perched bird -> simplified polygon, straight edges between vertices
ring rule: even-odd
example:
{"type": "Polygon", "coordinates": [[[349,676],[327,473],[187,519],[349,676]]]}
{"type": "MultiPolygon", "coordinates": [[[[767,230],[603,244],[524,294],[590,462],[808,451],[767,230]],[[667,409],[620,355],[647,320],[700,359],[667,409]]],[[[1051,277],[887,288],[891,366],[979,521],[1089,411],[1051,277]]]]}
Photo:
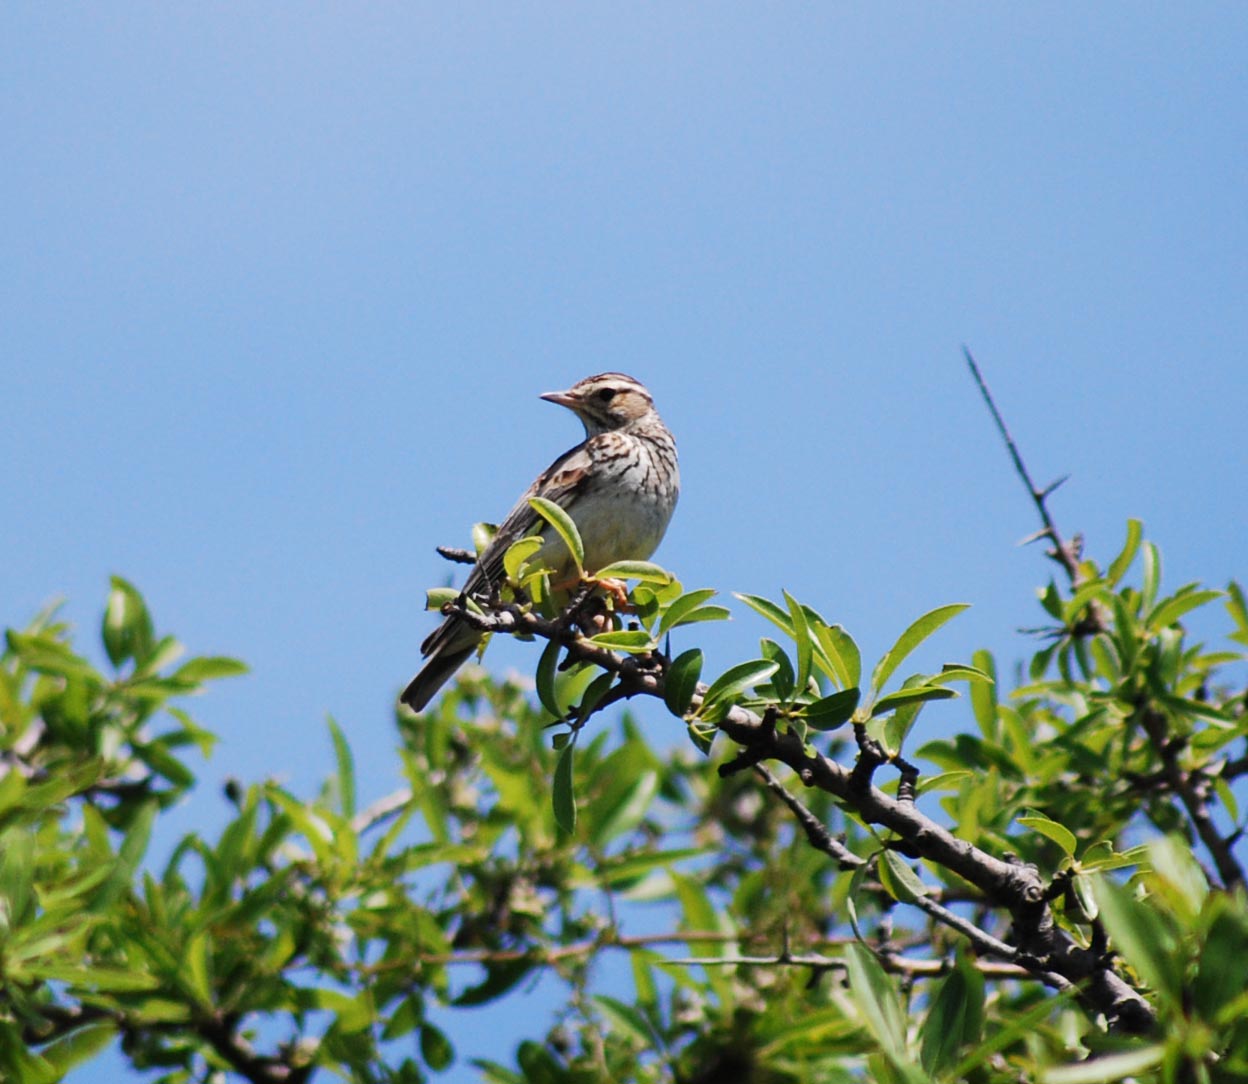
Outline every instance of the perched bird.
{"type": "MultiPolygon", "coordinates": [[[[589,574],[615,561],[648,559],[661,542],[679,495],[679,473],[674,438],[657,413],[650,392],[637,380],[624,374],[611,372],[584,378],[566,391],[543,394],[540,398],[572,409],[584,425],[587,439],[558,458],[533,483],[499,527],[468,576],[462,593],[480,600],[488,599],[504,578],[503,555],[513,543],[537,530],[544,542],[534,559],[550,567],[554,584],[575,576],[575,564],[563,541],[529,504],[529,498],[543,497],[557,504],[574,521],[583,542],[585,571],[589,574]]],[[[460,618],[450,614],[420,647],[426,662],[401,695],[401,701],[417,712],[424,708],[440,688],[476,650],[483,636],[460,618]]]]}

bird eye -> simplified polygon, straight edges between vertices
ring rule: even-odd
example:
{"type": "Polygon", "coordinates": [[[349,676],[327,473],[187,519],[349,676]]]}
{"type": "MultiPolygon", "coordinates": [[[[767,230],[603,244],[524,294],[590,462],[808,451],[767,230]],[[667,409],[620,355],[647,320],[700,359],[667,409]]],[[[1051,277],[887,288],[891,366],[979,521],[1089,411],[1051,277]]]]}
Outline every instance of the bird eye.
{"type": "Polygon", "coordinates": [[[610,402],[616,394],[614,389],[608,388],[604,388],[597,393],[597,397],[599,401],[605,404],[610,402]]]}

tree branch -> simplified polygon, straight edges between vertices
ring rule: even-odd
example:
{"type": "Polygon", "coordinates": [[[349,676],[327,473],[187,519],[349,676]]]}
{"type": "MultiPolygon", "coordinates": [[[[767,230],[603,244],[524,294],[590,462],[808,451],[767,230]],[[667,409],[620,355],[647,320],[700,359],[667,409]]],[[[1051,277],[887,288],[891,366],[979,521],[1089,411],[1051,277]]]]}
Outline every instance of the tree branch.
{"type": "Polygon", "coordinates": [[[1184,770],[1178,760],[1182,744],[1172,736],[1165,715],[1144,703],[1137,709],[1140,723],[1161,760],[1165,779],[1172,791],[1178,796],[1197,835],[1212,857],[1223,886],[1228,890],[1245,883],[1245,872],[1234,855],[1232,840],[1221,835],[1211,816],[1208,805],[1208,780],[1201,772],[1184,770]]]}
{"type": "Polygon", "coordinates": [[[1068,543],[1063,540],[1047,508],[1046,499],[1066,480],[1065,476],[1041,490],[1034,483],[1026,466],[971,352],[964,345],[963,353],[975,381],[1000,433],[1018,473],[1037,509],[1044,527],[1035,537],[1047,537],[1054,546],[1047,554],[1064,568],[1073,588],[1080,586],[1079,547],[1075,541],[1068,543]]]}
{"type": "MultiPolygon", "coordinates": [[[[1016,958],[1039,980],[1052,982],[1054,976],[1080,987],[1082,999],[1092,1013],[1102,1013],[1115,1029],[1133,1033],[1150,1031],[1156,1018],[1146,1001],[1112,969],[1104,957],[1078,945],[1053,919],[1042,878],[1033,868],[1000,860],[962,840],[920,812],[916,803],[887,795],[843,765],[819,753],[808,757],[804,741],[793,731],[780,732],[753,711],[733,705],[717,727],[745,750],[754,761],[777,760],[787,764],[804,784],[829,792],[866,823],[883,825],[904,839],[914,854],[946,868],[981,891],[989,904],[1009,910],[1017,943],[1016,958]]],[[[566,643],[570,656],[620,675],[624,695],[664,696],[664,677],[645,656],[621,656],[574,633],[563,619],[549,619],[506,603],[482,615],[456,610],[481,631],[529,634],[566,643]]],[[[695,715],[707,686],[700,685],[689,710],[695,715]]]]}

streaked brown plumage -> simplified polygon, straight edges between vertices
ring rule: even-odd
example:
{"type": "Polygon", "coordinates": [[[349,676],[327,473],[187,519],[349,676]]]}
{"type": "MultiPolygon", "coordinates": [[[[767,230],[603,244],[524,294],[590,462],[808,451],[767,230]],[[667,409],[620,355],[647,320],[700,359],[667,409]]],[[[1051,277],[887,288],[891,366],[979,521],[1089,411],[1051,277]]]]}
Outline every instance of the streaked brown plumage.
{"type": "MultiPolygon", "coordinates": [[[[571,409],[584,424],[587,439],[561,456],[536,479],[502,523],[470,573],[463,589],[466,595],[486,600],[504,577],[503,556],[510,546],[539,527],[543,545],[536,558],[553,570],[555,581],[574,575],[573,561],[564,544],[527,502],[536,495],[557,503],[575,522],[585,547],[585,570],[590,573],[617,560],[649,558],[662,539],[679,495],[679,473],[674,439],[655,410],[651,394],[636,379],[620,373],[604,373],[586,378],[565,391],[545,394],[542,398],[571,409]]],[[[460,619],[449,615],[420,647],[426,662],[404,691],[400,700],[419,712],[478,647],[482,636],[460,619]]]]}

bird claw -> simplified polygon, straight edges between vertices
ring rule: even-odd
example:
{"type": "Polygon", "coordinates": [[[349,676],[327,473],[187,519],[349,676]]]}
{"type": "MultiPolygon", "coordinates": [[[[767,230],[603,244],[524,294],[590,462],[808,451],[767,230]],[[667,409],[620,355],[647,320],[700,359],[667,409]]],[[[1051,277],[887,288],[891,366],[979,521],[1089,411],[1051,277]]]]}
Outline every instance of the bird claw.
{"type": "Polygon", "coordinates": [[[631,613],[635,612],[628,595],[626,581],[607,577],[601,578],[583,574],[578,578],[552,585],[552,591],[567,590],[577,587],[586,588],[586,596],[599,588],[612,598],[615,612],[624,613],[631,613]]]}
{"type": "Polygon", "coordinates": [[[627,592],[626,581],[612,578],[595,579],[591,578],[590,582],[606,591],[614,599],[616,612],[627,613],[633,613],[634,611],[627,592]]]}

